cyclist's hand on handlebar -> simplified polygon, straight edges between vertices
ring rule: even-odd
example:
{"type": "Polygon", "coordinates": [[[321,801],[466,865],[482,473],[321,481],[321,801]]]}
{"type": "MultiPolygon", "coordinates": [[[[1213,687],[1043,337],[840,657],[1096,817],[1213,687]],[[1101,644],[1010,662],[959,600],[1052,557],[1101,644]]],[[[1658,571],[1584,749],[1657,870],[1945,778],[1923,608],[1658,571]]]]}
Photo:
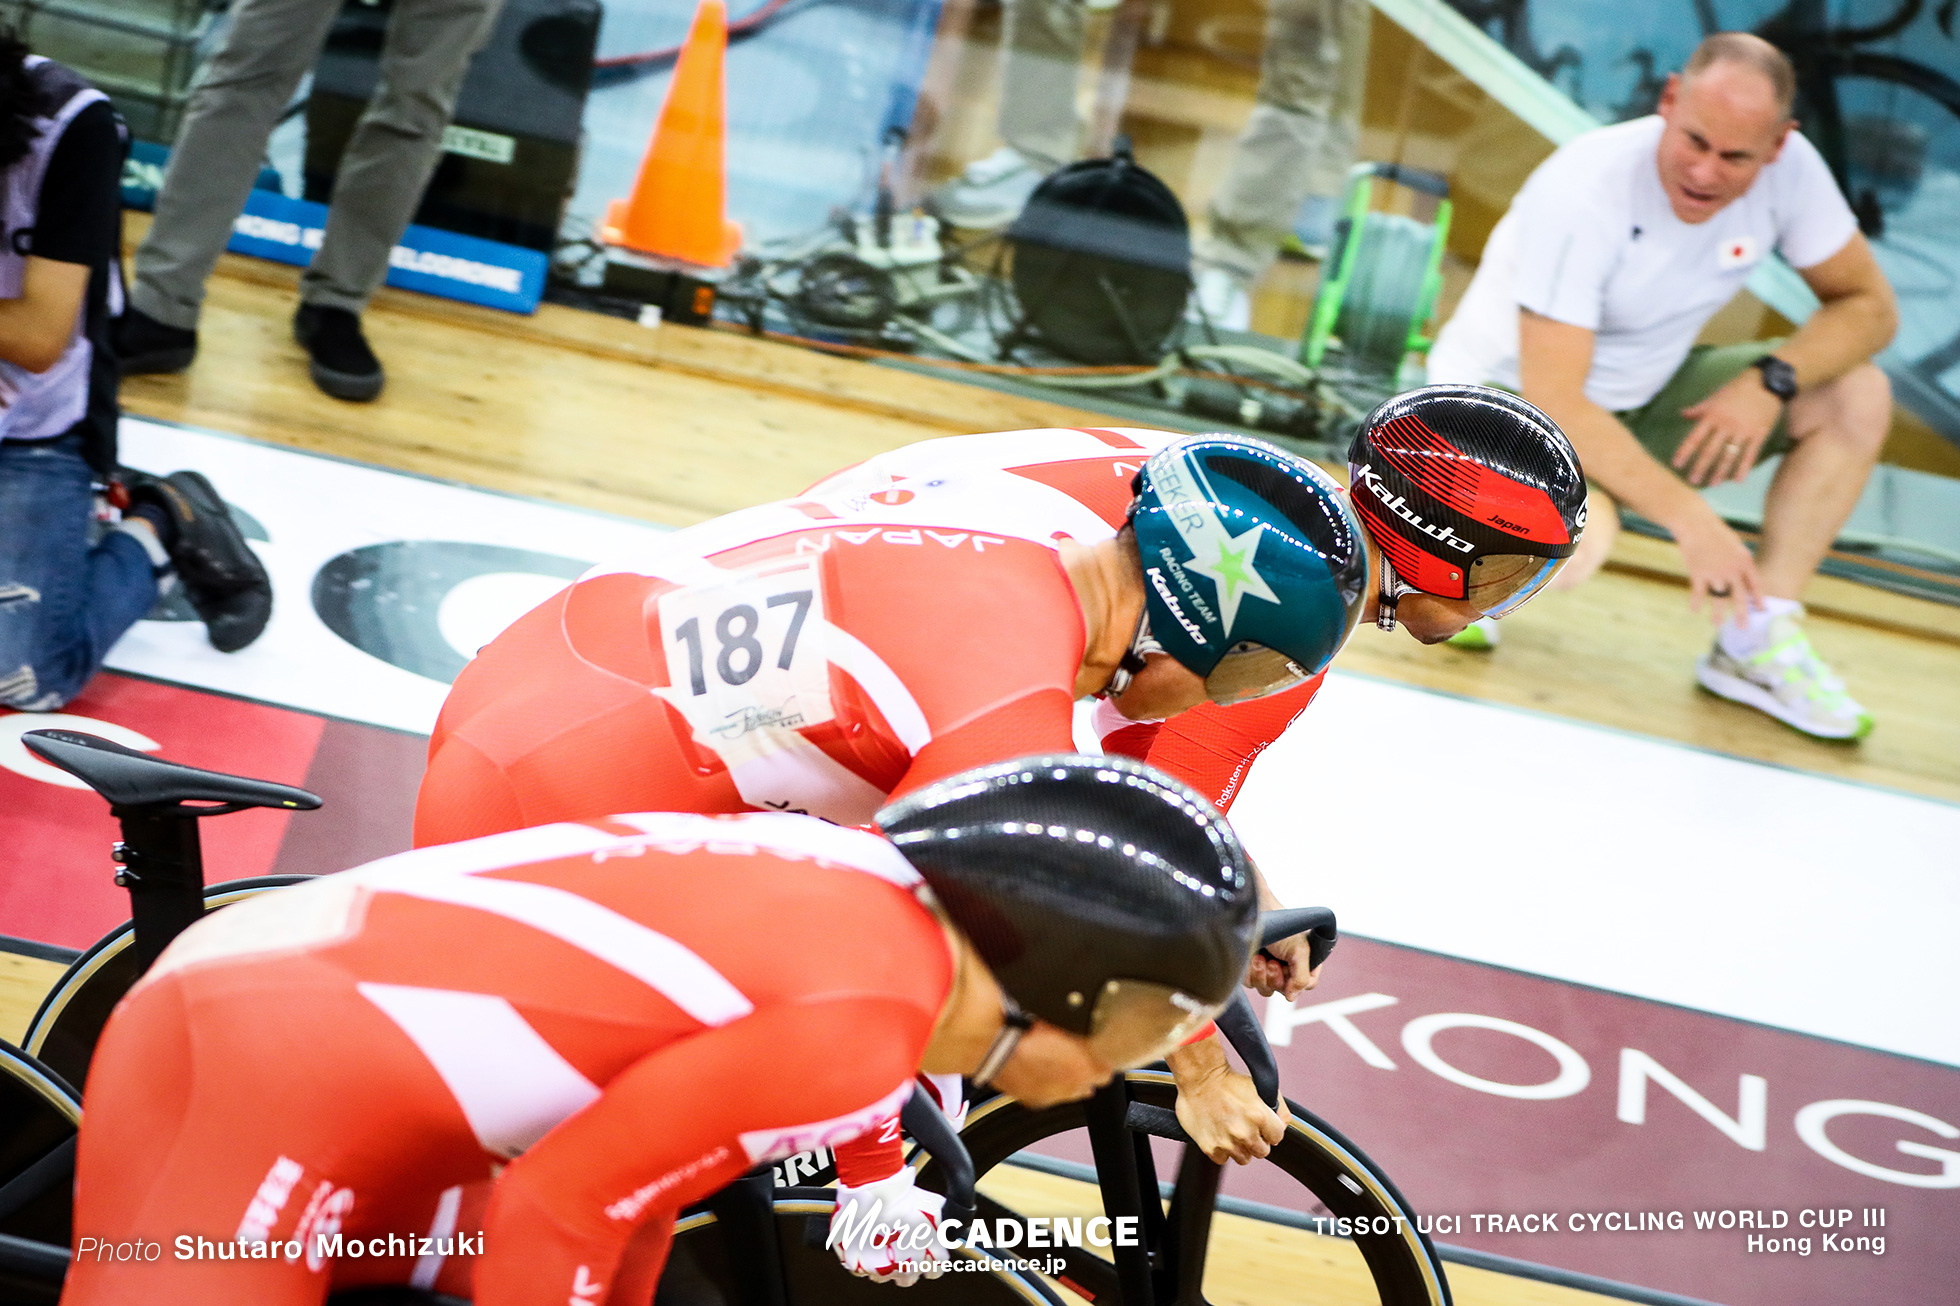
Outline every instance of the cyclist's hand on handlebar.
{"type": "Polygon", "coordinates": [[[1231,1070],[1215,1037],[1176,1051],[1168,1059],[1178,1082],[1176,1114],[1180,1124],[1209,1159],[1220,1165],[1229,1160],[1243,1165],[1265,1156],[1284,1138],[1288,1116],[1283,1098],[1277,1113],[1262,1102],[1250,1077],[1231,1070]]]}
{"type": "Polygon", "coordinates": [[[1304,932],[1269,945],[1254,953],[1246,977],[1246,984],[1262,996],[1281,994],[1289,1001],[1316,986],[1319,978],[1319,969],[1310,969],[1310,934],[1304,932]]]}
{"type": "Polygon", "coordinates": [[[936,1278],[950,1266],[951,1254],[936,1238],[945,1198],[941,1195],[915,1186],[913,1169],[903,1166],[893,1177],[859,1187],[837,1186],[836,1207],[830,1227],[830,1246],[842,1265],[854,1275],[909,1288],[921,1277],[936,1278]]]}

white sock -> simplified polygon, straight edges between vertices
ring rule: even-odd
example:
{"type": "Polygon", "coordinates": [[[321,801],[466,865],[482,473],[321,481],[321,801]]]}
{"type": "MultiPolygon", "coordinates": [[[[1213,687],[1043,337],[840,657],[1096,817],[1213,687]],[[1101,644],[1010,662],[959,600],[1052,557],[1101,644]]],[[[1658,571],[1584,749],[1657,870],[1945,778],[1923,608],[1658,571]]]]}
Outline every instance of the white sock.
{"type": "Polygon", "coordinates": [[[167,595],[174,589],[177,579],[171,560],[151,525],[141,518],[126,518],[111,528],[132,537],[144,550],[151,562],[158,585],[159,596],[167,595]]]}
{"type": "Polygon", "coordinates": [[[1718,639],[1724,651],[1733,658],[1744,660],[1760,652],[1768,644],[1770,625],[1776,618],[1787,615],[1802,616],[1803,607],[1797,600],[1766,596],[1761,599],[1761,607],[1751,610],[1743,622],[1729,621],[1720,628],[1718,639]]]}

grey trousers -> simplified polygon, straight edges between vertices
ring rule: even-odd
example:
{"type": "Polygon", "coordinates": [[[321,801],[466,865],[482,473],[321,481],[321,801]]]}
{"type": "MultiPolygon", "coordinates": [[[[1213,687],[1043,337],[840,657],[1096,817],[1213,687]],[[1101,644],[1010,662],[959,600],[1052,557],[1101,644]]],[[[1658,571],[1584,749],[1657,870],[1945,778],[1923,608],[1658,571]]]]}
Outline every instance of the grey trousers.
{"type": "Polygon", "coordinates": [[[1370,7],[1366,0],[1270,0],[1256,104],[1238,141],[1227,174],[1208,206],[1208,233],[1196,244],[1199,263],[1222,269],[1249,283],[1269,266],[1308,195],[1342,196],[1357,147],[1361,99],[1367,66],[1370,7]]]}
{"type": "Polygon", "coordinates": [[[998,128],[1002,139],[1046,174],[1075,159],[1080,135],[1076,99],[1086,36],[1086,6],[1079,0],[1005,0],[1002,36],[1001,102],[998,128]]]}
{"type": "MultiPolygon", "coordinates": [[[[140,311],[171,326],[195,329],[208,278],[252,187],[274,122],[319,54],[342,0],[235,0],[229,30],[199,75],[160,190],[154,224],[136,254],[130,301],[140,311]]],[[[471,59],[487,40],[502,0],[396,0],[381,57],[379,84],[341,159],[323,242],[302,279],[301,298],[308,303],[360,312],[387,274],[389,253],[406,228],[440,156],[442,138],[471,59]]]]}

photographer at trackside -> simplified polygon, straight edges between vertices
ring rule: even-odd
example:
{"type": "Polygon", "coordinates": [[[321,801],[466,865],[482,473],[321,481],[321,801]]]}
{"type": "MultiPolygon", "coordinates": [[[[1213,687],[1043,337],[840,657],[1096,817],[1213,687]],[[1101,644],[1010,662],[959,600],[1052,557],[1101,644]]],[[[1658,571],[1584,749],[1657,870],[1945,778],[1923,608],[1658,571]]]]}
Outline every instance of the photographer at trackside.
{"type": "Polygon", "coordinates": [[[1898,321],[1894,295],[1816,149],[1795,129],[1793,70],[1782,52],[1751,34],[1721,33],[1708,37],[1663,91],[1657,115],[1589,132],[1564,145],[1536,170],[1493,233],[1479,271],[1429,357],[1429,379],[1482,382],[1513,387],[1551,416],[1570,437],[1599,498],[1582,545],[1556,585],[1571,588],[1599,568],[1619,531],[1615,500],[1668,528],[1680,548],[1696,610],[1707,601],[1720,624],[1714,646],[1697,664],[1701,686],[1820,738],[1859,739],[1874,721],[1812,648],[1801,627],[1799,596],[1859,498],[1890,425],[1890,383],[1869,360],[1891,340],[1898,321]],[[1790,338],[1721,347],[1695,346],[1697,333],[1774,250],[1796,267],[1821,304],[1790,338]],[[1783,456],[1767,494],[1757,557],[1695,489],[1745,478],[1760,458],[1783,456]]]}
{"type": "Polygon", "coordinates": [[[0,248],[0,706],[35,712],[59,708],[83,690],[117,639],[152,608],[161,590],[181,578],[215,645],[229,652],[256,639],[270,613],[268,579],[207,482],[192,472],[162,478],[126,473],[132,501],[121,522],[95,540],[96,485],[116,476],[116,364],[108,343],[110,319],[120,301],[121,172],[128,134],[105,96],[69,69],[33,54],[12,34],[0,29],[0,218],[8,236],[0,248]]]}

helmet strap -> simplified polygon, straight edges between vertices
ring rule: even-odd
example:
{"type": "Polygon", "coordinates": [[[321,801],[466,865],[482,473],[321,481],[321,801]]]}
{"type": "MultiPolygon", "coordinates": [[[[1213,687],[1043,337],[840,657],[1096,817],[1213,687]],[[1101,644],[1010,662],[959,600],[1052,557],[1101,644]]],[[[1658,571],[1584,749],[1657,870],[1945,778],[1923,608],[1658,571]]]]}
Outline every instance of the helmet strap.
{"type": "Polygon", "coordinates": [[[1399,598],[1404,590],[1387,555],[1384,551],[1380,557],[1380,588],[1376,623],[1379,629],[1385,632],[1392,632],[1396,629],[1399,598]]]}
{"type": "Polygon", "coordinates": [[[1146,609],[1140,613],[1136,630],[1130,645],[1119,662],[1117,669],[1101,695],[1110,698],[1120,696],[1129,686],[1135,676],[1145,668],[1148,653],[1162,653],[1162,646],[1151,636],[1148,620],[1148,613],[1146,609]]]}
{"type": "Polygon", "coordinates": [[[1016,1049],[1022,1037],[1034,1022],[1010,997],[1002,992],[1003,1024],[972,1076],[976,1087],[984,1087],[999,1073],[1016,1049]]]}

